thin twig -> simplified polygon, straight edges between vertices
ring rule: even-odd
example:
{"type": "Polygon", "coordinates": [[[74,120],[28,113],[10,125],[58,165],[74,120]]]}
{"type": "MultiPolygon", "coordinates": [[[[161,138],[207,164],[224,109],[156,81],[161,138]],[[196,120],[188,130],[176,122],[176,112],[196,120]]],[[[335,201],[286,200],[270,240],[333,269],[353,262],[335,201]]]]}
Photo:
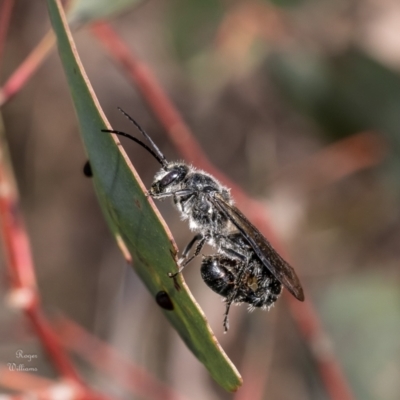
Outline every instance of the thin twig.
{"type": "MultiPolygon", "coordinates": [[[[169,99],[154,76],[144,62],[139,60],[110,26],[103,22],[92,25],[92,31],[106,48],[110,54],[122,67],[132,81],[136,84],[155,115],[163,125],[176,148],[188,161],[212,174],[231,188],[238,205],[284,257],[290,261],[282,244],[274,232],[269,223],[264,206],[247,196],[242,189],[231,181],[212,165],[203,152],[189,128],[185,123],[176,108],[169,99]]],[[[329,395],[332,400],[350,400],[354,397],[332,349],[328,346],[324,346],[322,352],[320,344],[329,342],[328,336],[323,329],[315,309],[311,302],[307,299],[304,303],[300,303],[288,294],[286,298],[289,304],[289,308],[300,331],[311,349],[320,349],[313,352],[323,382],[329,395]]]]}

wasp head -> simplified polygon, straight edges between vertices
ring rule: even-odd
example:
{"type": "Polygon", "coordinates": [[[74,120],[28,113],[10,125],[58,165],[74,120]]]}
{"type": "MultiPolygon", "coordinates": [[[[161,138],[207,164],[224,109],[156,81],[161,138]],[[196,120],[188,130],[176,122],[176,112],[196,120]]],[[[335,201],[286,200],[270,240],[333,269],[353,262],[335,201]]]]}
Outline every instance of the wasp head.
{"type": "Polygon", "coordinates": [[[167,165],[156,174],[155,179],[151,187],[150,191],[150,195],[155,195],[155,196],[166,193],[170,193],[177,190],[181,189],[181,184],[186,177],[189,171],[189,166],[183,163],[170,163],[167,165]]]}

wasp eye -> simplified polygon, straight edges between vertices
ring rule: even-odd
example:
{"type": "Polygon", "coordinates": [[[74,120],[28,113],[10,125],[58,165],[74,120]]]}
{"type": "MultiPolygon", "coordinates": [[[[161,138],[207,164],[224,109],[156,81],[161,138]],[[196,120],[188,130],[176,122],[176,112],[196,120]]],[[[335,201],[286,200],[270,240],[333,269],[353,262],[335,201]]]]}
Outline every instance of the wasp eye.
{"type": "Polygon", "coordinates": [[[180,174],[178,170],[177,172],[176,170],[170,172],[163,177],[159,183],[161,187],[166,187],[168,186],[178,178],[180,174]]]}
{"type": "Polygon", "coordinates": [[[158,192],[162,193],[170,186],[182,182],[186,176],[188,171],[188,167],[179,165],[177,166],[173,166],[161,179],[157,181],[153,184],[157,187],[158,192]]]}

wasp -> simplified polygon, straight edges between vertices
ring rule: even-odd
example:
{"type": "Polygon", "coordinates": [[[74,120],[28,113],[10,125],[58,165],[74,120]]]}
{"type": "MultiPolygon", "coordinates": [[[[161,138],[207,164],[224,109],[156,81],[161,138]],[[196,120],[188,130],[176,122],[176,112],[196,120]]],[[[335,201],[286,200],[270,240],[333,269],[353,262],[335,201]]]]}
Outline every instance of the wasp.
{"type": "Polygon", "coordinates": [[[184,220],[188,220],[190,228],[197,233],[183,251],[178,263],[179,267],[178,272],[169,274],[173,279],[199,254],[206,243],[216,248],[217,252],[214,256],[203,257],[201,269],[202,278],[211,289],[223,296],[226,302],[226,309],[224,319],[225,332],[229,329],[228,318],[229,310],[232,303],[246,302],[252,307],[269,308],[277,299],[281,292],[282,284],[298,301],[304,301],[304,292],[295,271],[277,252],[268,241],[234,204],[230,191],[211,175],[183,162],[169,162],[150,137],[133,118],[119,108],[122,113],[133,123],[149,143],[148,145],[130,134],[116,130],[103,130],[132,140],[144,148],[157,160],[161,167],[155,176],[148,195],[155,199],[172,198],[175,205],[184,220]],[[190,252],[195,245],[195,250],[190,257],[190,252]]]}

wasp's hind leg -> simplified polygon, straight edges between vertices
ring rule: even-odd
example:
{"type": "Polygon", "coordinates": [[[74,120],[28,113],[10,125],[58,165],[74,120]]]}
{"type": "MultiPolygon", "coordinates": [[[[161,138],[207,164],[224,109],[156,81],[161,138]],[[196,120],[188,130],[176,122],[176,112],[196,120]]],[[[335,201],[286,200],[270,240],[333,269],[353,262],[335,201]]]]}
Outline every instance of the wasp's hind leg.
{"type": "Polygon", "coordinates": [[[224,315],[223,325],[224,329],[224,334],[225,332],[226,334],[229,329],[229,323],[228,316],[231,305],[234,302],[238,295],[241,287],[241,283],[246,271],[248,267],[248,261],[244,262],[243,261],[239,271],[239,272],[235,281],[234,287],[231,295],[227,298],[226,307],[224,315]]]}
{"type": "Polygon", "coordinates": [[[233,300],[234,299],[229,299],[226,305],[226,307],[224,315],[223,325],[224,329],[224,333],[228,333],[227,332],[229,329],[229,323],[228,316],[231,304],[232,304],[233,300]]]}

